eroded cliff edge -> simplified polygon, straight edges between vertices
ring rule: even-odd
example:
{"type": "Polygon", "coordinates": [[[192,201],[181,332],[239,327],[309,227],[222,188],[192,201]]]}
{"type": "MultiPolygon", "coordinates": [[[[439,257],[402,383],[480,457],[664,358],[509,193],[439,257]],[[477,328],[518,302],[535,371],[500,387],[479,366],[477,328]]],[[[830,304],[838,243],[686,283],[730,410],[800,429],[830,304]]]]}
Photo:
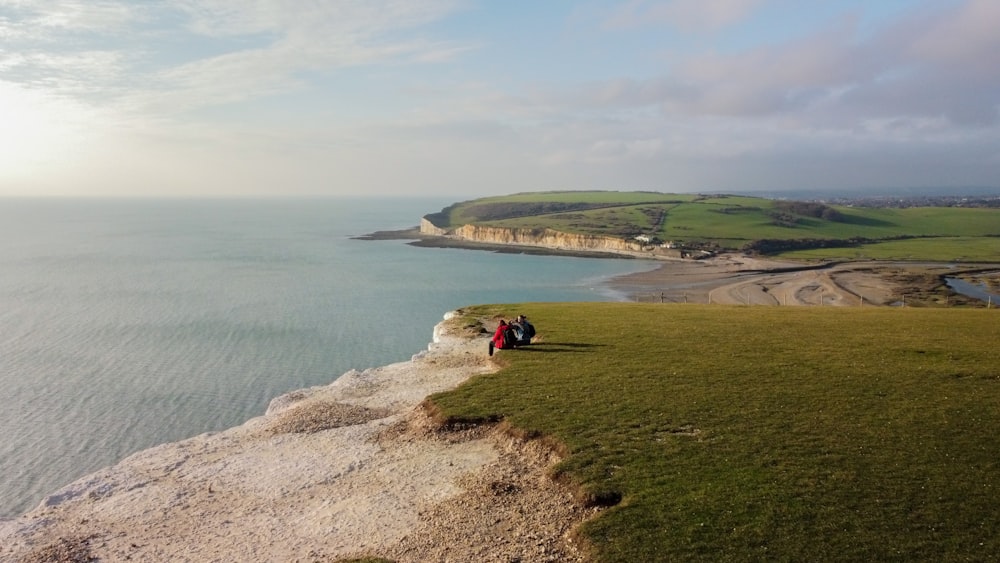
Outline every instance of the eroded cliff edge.
{"type": "Polygon", "coordinates": [[[427,395],[453,387],[472,376],[494,372],[497,367],[486,353],[486,337],[447,318],[435,327],[433,344],[409,361],[362,371],[350,371],[329,385],[292,392],[273,400],[266,414],[237,427],[151,448],[85,477],[50,495],[39,507],[16,519],[0,522],[0,561],[24,563],[59,561],[307,561],[377,555],[397,561],[456,560],[580,560],[569,532],[594,511],[577,506],[570,491],[546,477],[545,469],[556,460],[552,452],[512,438],[499,428],[480,428],[449,432],[432,426],[420,405],[427,395]]]}

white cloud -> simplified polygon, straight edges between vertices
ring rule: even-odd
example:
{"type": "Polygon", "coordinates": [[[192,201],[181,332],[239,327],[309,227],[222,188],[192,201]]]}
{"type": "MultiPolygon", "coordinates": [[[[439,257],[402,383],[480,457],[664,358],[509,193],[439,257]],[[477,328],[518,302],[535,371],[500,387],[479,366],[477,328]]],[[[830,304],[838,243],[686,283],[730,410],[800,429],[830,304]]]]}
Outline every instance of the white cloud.
{"type": "Polygon", "coordinates": [[[1,0],[0,5],[0,35],[9,40],[54,43],[82,33],[109,34],[129,31],[131,25],[144,20],[147,9],[141,5],[113,0],[1,0]]]}
{"type": "Polygon", "coordinates": [[[129,26],[144,19],[145,9],[140,5],[107,0],[58,0],[44,3],[44,9],[32,23],[41,27],[56,30],[65,30],[105,34],[119,30],[127,30],[129,26]]]}
{"type": "Polygon", "coordinates": [[[605,21],[605,27],[612,29],[626,29],[653,25],[670,27],[685,32],[715,31],[738,23],[763,4],[765,0],[631,0],[618,7],[605,21]]]}
{"type": "Polygon", "coordinates": [[[664,143],[661,139],[601,139],[591,144],[588,156],[599,161],[625,161],[637,158],[645,159],[654,157],[660,154],[664,143]]]}
{"type": "Polygon", "coordinates": [[[0,6],[12,14],[0,20],[0,33],[14,41],[12,48],[0,53],[0,67],[14,72],[14,79],[38,88],[50,88],[65,94],[104,91],[104,103],[116,103],[124,95],[130,108],[174,112],[261,97],[302,87],[298,73],[404,60],[440,63],[465,51],[469,45],[406,36],[404,32],[441,17],[460,7],[456,1],[436,0],[420,2],[384,1],[303,3],[289,0],[176,0],[152,6],[120,1],[6,1],[0,6]],[[184,17],[191,36],[164,27],[164,21],[184,17]],[[203,43],[198,50],[185,45],[203,43]],[[177,56],[187,50],[185,59],[177,56]]]}
{"type": "Polygon", "coordinates": [[[168,0],[169,6],[189,16],[187,27],[196,33],[207,36],[239,36],[265,33],[321,39],[327,33],[338,32],[354,38],[377,36],[389,31],[415,28],[433,21],[460,8],[465,3],[460,0],[428,0],[414,1],[396,0],[304,2],[296,0],[168,0]]]}
{"type": "MultiPolygon", "coordinates": [[[[1000,4],[979,0],[960,5],[961,9],[921,11],[881,29],[870,36],[862,34],[854,17],[830,23],[827,28],[790,42],[755,47],[736,53],[709,51],[678,58],[659,76],[644,79],[618,78],[587,84],[583,88],[551,90],[534,98],[534,103],[586,111],[595,108],[657,107],[666,115],[687,119],[728,116],[734,119],[775,119],[813,131],[828,128],[850,130],[869,120],[933,120],[945,116],[957,126],[991,124],[996,120],[1000,94],[1000,73],[995,72],[997,54],[1000,50],[1000,4]]],[[[644,3],[629,3],[629,9],[650,8],[644,3]]]]}
{"type": "Polygon", "coordinates": [[[943,17],[933,14],[923,21],[923,30],[913,38],[911,52],[919,58],[943,65],[956,64],[975,71],[996,74],[998,55],[1000,51],[1000,3],[993,0],[970,0],[943,17]]]}

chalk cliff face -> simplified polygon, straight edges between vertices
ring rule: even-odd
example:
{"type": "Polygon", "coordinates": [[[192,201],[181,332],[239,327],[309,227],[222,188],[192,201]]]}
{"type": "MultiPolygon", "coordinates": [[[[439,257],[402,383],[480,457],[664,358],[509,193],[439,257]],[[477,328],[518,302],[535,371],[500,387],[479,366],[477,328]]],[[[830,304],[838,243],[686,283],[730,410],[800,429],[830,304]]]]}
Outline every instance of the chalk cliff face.
{"type": "Polygon", "coordinates": [[[639,252],[643,250],[642,245],[637,241],[630,241],[619,238],[603,236],[566,233],[546,228],[538,229],[519,229],[465,225],[451,232],[455,236],[463,239],[481,242],[530,245],[567,250],[624,252],[639,252]]]}
{"type": "Polygon", "coordinates": [[[433,224],[432,222],[425,218],[421,218],[420,227],[420,232],[423,234],[439,236],[443,236],[447,234],[447,230],[439,227],[433,224]]]}
{"type": "Polygon", "coordinates": [[[595,251],[625,253],[644,252],[643,245],[637,241],[605,236],[566,233],[546,228],[531,229],[493,227],[470,225],[469,224],[450,230],[443,229],[422,218],[421,225],[421,233],[430,235],[447,236],[469,241],[498,244],[525,245],[572,251],[595,251]]]}

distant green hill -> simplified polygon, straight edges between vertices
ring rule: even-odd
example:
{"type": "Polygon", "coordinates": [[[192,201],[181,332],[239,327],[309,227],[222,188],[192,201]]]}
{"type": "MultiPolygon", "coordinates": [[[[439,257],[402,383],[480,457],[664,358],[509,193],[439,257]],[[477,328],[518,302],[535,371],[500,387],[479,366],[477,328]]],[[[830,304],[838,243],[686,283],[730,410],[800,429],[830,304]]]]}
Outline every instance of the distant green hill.
{"type": "Polygon", "coordinates": [[[599,191],[569,191],[525,193],[460,202],[425,217],[437,226],[447,228],[470,224],[514,228],[547,228],[569,233],[593,234],[629,238],[644,235],[655,242],[669,243],[690,248],[741,251],[806,259],[852,259],[857,258],[980,261],[1000,261],[1000,209],[945,207],[883,208],[862,208],[741,196],[599,191]]]}

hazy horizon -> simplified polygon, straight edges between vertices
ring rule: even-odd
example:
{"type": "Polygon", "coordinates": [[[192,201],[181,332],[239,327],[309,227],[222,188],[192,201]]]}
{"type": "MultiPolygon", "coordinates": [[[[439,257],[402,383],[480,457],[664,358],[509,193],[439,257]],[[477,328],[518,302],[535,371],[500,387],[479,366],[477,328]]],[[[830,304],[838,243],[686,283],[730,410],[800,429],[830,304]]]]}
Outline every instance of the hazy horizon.
{"type": "Polygon", "coordinates": [[[1000,81],[995,62],[1000,47],[1000,3],[987,0],[825,0],[807,3],[778,0],[596,0],[578,3],[504,3],[475,0],[350,1],[132,0],[0,0],[0,196],[166,197],[421,196],[463,199],[540,190],[646,190],[671,193],[807,192],[933,190],[962,195],[969,189],[1000,189],[1000,81]]]}
{"type": "MultiPolygon", "coordinates": [[[[338,193],[322,194],[211,194],[205,195],[183,194],[145,194],[141,193],[108,195],[100,194],[0,194],[0,199],[75,200],[98,200],[137,199],[170,201],[177,200],[216,200],[220,201],[259,200],[317,200],[332,199],[355,200],[395,200],[434,201],[443,205],[482,198],[507,196],[519,193],[535,193],[545,191],[581,191],[577,190],[522,190],[503,193],[481,194],[474,197],[460,194],[420,195],[401,194],[393,195],[338,193]]],[[[708,190],[684,192],[665,192],[658,190],[591,190],[596,191],[645,191],[661,193],[750,196],[775,199],[797,198],[804,199],[838,198],[851,199],[876,199],[890,197],[909,197],[913,198],[932,197],[1000,197],[1000,187],[978,186],[960,187],[891,187],[876,189],[866,187],[824,190],[793,189],[781,190],[708,190]]]]}

